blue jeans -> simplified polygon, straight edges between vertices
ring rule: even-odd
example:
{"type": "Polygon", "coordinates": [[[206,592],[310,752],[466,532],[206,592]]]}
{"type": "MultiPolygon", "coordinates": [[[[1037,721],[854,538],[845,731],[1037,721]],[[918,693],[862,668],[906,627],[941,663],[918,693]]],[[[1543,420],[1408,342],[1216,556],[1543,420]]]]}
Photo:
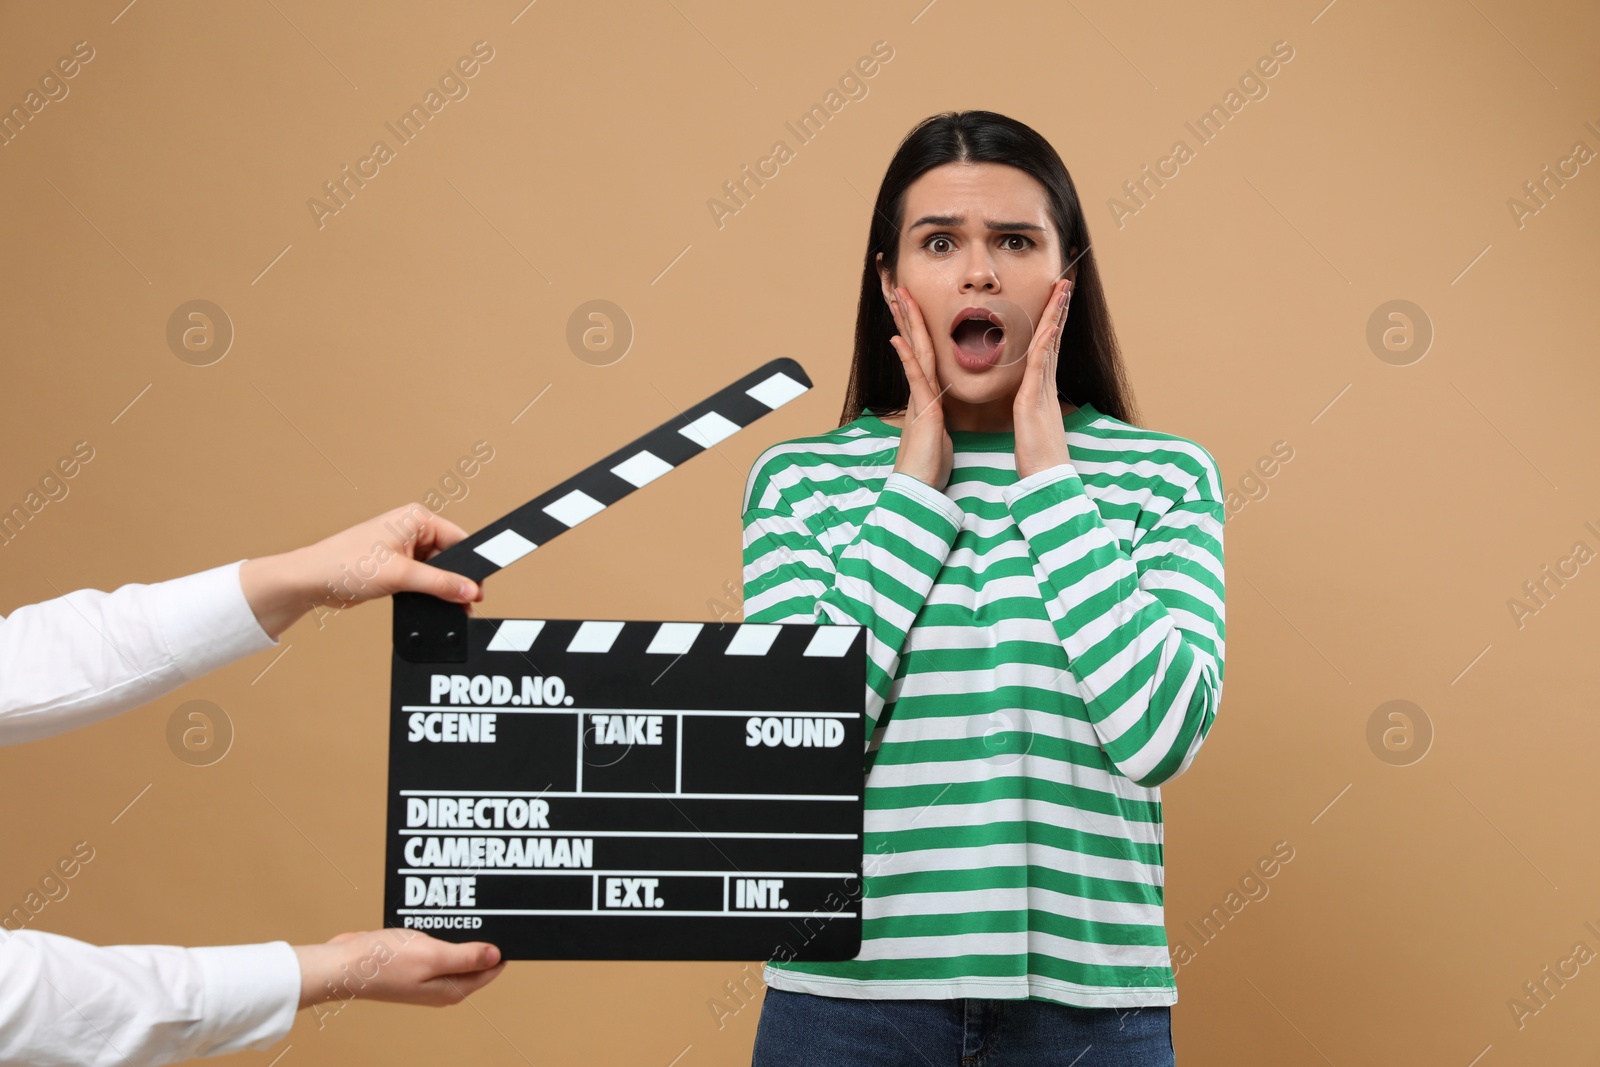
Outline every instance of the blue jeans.
{"type": "Polygon", "coordinates": [[[1169,1007],[1084,1008],[1040,1000],[968,999],[924,1000],[872,1000],[827,997],[767,987],[759,1018],[752,1067],[1003,1067],[1175,1067],[1169,1007]]]}

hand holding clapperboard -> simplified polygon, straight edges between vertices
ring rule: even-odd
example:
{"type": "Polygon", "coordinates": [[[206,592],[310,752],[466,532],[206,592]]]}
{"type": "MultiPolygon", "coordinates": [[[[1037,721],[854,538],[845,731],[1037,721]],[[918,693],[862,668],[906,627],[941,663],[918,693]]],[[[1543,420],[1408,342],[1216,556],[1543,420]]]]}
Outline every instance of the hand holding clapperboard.
{"type": "MultiPolygon", "coordinates": [[[[508,959],[841,960],[855,957],[861,942],[865,640],[860,626],[480,618],[423,593],[394,597],[385,923],[460,941],[491,940],[508,959]]],[[[479,582],[811,388],[810,380],[795,360],[776,359],[427,561],[479,582]]]]}

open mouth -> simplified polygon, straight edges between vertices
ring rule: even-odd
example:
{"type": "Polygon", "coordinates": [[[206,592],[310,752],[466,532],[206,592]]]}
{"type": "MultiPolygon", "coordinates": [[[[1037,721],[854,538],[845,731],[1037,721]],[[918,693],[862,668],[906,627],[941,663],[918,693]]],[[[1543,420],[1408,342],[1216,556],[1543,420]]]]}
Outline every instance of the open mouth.
{"type": "Polygon", "coordinates": [[[951,334],[958,359],[967,366],[982,367],[990,365],[997,359],[1004,341],[1005,331],[997,317],[969,317],[957,322],[951,334]]]}

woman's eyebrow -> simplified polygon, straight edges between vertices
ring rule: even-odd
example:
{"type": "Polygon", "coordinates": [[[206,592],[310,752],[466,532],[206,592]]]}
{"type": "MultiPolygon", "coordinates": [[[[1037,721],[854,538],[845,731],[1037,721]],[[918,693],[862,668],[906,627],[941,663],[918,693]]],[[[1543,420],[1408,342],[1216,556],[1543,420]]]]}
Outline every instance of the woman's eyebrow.
{"type": "MultiPolygon", "coordinates": [[[[944,227],[962,226],[966,220],[965,215],[926,215],[916,221],[908,228],[908,232],[924,225],[932,225],[944,227]]],[[[1044,232],[1044,227],[1029,222],[1008,222],[986,221],[985,226],[992,231],[1023,231],[1044,232]]]]}

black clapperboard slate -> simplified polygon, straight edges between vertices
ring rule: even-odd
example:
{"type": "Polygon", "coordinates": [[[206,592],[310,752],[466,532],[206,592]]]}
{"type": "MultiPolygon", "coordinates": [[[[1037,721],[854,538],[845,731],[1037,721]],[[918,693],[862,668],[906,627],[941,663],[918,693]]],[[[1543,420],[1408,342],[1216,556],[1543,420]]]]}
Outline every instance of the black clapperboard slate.
{"type": "MultiPolygon", "coordinates": [[[[488,619],[428,595],[395,595],[384,923],[455,941],[491,940],[508,959],[843,960],[861,951],[865,635],[859,626],[551,619],[488,619]]],[[[804,392],[812,383],[797,362],[778,358],[427,561],[479,582],[804,392]]]]}

